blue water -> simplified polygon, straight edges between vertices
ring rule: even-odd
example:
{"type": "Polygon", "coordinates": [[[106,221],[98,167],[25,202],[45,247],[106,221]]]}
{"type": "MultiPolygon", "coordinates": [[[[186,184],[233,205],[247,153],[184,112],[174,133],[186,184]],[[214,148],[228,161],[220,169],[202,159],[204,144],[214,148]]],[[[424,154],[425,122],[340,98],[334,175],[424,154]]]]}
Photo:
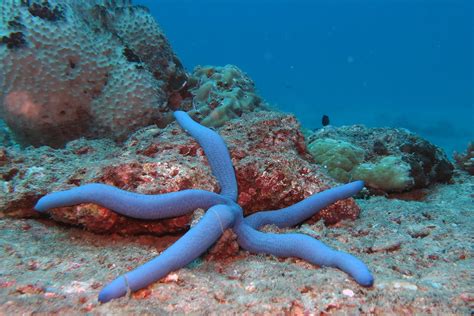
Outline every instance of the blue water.
{"type": "Polygon", "coordinates": [[[450,155],[453,150],[463,151],[470,140],[474,140],[474,50],[474,0],[375,0],[371,1],[357,0],[294,1],[268,0],[242,1],[178,0],[138,0],[133,3],[147,5],[167,35],[174,49],[189,71],[198,64],[222,65],[235,64],[249,74],[256,83],[258,91],[269,102],[282,110],[294,113],[307,128],[321,127],[321,115],[328,114],[333,125],[362,123],[371,126],[387,126],[406,127],[444,148],[450,155]]]}

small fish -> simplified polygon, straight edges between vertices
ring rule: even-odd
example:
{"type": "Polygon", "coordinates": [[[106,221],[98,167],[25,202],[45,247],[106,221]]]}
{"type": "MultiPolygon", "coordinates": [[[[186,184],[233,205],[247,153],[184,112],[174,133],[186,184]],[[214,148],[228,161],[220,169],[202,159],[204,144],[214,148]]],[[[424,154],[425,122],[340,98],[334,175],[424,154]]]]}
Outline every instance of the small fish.
{"type": "Polygon", "coordinates": [[[329,125],[330,123],[329,116],[325,115],[323,115],[322,118],[322,125],[325,126],[329,125]]]}

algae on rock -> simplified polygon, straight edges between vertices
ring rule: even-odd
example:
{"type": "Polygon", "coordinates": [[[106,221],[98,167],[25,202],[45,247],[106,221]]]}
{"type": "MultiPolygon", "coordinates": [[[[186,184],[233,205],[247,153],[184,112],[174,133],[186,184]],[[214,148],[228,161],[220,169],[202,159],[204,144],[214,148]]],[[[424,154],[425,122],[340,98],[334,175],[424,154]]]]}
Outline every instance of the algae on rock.
{"type": "Polygon", "coordinates": [[[450,183],[454,168],[444,152],[439,148],[406,129],[396,128],[368,128],[362,125],[353,125],[340,127],[328,126],[315,131],[307,137],[307,147],[316,162],[326,168],[329,175],[341,182],[348,182],[354,180],[364,180],[368,188],[380,192],[392,193],[409,191],[415,189],[425,188],[434,183],[450,183]]]}

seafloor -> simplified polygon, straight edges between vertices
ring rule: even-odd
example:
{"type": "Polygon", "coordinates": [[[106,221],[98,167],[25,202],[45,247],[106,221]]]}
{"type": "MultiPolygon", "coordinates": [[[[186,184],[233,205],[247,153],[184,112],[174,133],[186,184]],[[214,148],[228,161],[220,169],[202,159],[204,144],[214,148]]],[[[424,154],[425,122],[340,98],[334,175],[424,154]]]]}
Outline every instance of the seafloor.
{"type": "Polygon", "coordinates": [[[315,236],[334,247],[357,255],[371,268],[376,280],[372,288],[360,287],[344,273],[336,269],[315,267],[301,260],[291,258],[280,260],[271,256],[250,254],[244,251],[224,261],[208,260],[196,261],[189,267],[176,271],[163,280],[127,297],[104,304],[97,303],[97,296],[102,286],[117,276],[157,255],[178,237],[151,237],[147,236],[98,238],[95,234],[71,227],[62,226],[46,220],[22,220],[7,218],[0,218],[0,314],[54,314],[67,315],[88,313],[93,315],[118,314],[295,314],[376,314],[381,315],[446,314],[472,315],[474,304],[473,216],[474,178],[463,173],[456,173],[453,184],[434,186],[424,201],[408,201],[375,197],[357,201],[362,210],[359,219],[327,227],[320,222],[311,225],[306,224],[294,230],[315,236]]]}

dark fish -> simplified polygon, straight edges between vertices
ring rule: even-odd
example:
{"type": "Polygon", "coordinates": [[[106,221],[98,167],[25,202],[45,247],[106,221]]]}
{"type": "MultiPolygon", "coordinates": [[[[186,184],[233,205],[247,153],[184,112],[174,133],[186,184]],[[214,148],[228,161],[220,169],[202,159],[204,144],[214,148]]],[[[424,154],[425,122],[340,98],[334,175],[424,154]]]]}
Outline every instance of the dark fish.
{"type": "Polygon", "coordinates": [[[322,125],[325,126],[329,125],[330,123],[329,116],[325,115],[323,115],[322,118],[322,125]]]}

